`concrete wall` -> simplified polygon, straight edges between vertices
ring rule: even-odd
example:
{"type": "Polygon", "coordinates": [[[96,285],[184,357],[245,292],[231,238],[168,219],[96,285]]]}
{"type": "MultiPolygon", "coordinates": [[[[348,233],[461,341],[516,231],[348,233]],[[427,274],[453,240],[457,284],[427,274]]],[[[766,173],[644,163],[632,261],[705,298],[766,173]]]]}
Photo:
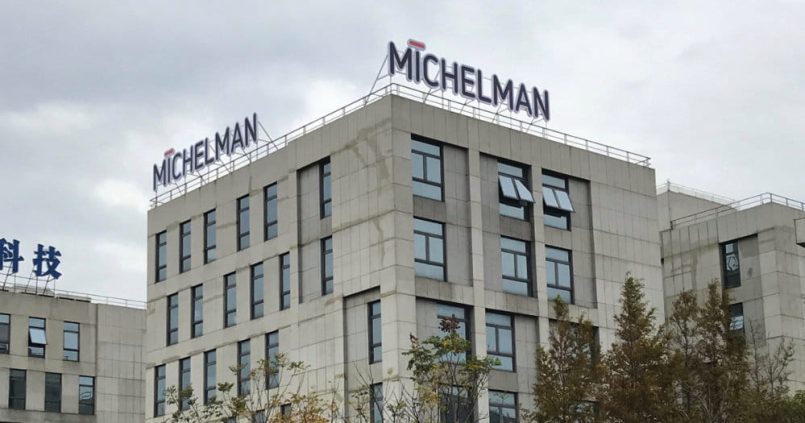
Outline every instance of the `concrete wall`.
{"type": "MultiPolygon", "coordinates": [[[[148,212],[148,323],[151,328],[146,342],[148,373],[146,417],[153,417],[153,366],[167,362],[168,386],[177,384],[177,359],[192,356],[192,380],[197,384],[203,372],[200,354],[218,348],[218,372],[235,362],[235,342],[251,337],[253,362],[262,357],[264,333],[280,329],[282,351],[312,366],[305,376],[304,389],[345,391],[359,386],[358,374],[368,383],[379,382],[392,375],[407,375],[407,359],[401,354],[410,346],[409,335],[425,336],[437,322],[426,309],[436,302],[458,303],[468,308],[476,354],[486,355],[485,309],[493,309],[514,315],[518,372],[496,372],[491,379],[491,388],[520,392],[521,405],[528,406],[530,385],[534,382],[533,354],[538,342],[545,342],[551,312],[545,286],[545,244],[562,246],[573,251],[575,288],[578,304],[570,306],[573,317],[585,313],[600,329],[602,345],[611,343],[620,290],[627,271],[646,279],[648,298],[662,316],[662,291],[654,171],[393,96],[373,103],[300,138],[275,153],[148,212]],[[411,183],[411,134],[431,139],[444,145],[445,202],[413,197],[411,183]],[[415,277],[413,254],[413,215],[439,221],[446,225],[447,282],[415,277]],[[496,162],[498,158],[526,165],[536,203],[524,221],[499,216],[496,162]],[[531,241],[534,294],[526,297],[500,291],[500,233],[531,241]],[[571,231],[557,232],[543,225],[540,183],[543,169],[568,175],[575,211],[571,231]],[[370,366],[367,362],[366,303],[379,298],[382,306],[383,361],[370,366]],[[266,316],[252,321],[248,317],[248,267],[264,260],[266,279],[266,316]],[[278,238],[264,242],[262,238],[262,187],[278,182],[280,217],[278,238]],[[252,245],[243,251],[235,252],[235,199],[250,193],[252,245]],[[333,217],[319,219],[317,162],[329,157],[332,165],[333,217]],[[203,265],[201,247],[203,212],[217,208],[218,261],[203,265]],[[333,295],[320,295],[320,239],[333,234],[335,287],[333,295]],[[223,330],[223,275],[238,271],[238,325],[223,330]],[[205,284],[204,336],[189,339],[190,287],[201,283],[205,284]],[[178,225],[189,218],[194,221],[192,270],[178,275],[178,225]],[[278,311],[278,255],[287,252],[291,254],[292,304],[290,310],[278,311]],[[165,348],[166,295],[180,293],[179,343],[165,348]],[[168,230],[168,280],[154,284],[154,234],[168,230]]],[[[486,415],[486,405],[481,403],[480,415],[486,415]]]]}
{"type": "Polygon", "coordinates": [[[0,421],[33,422],[141,422],[144,417],[144,394],[145,368],[143,350],[145,327],[145,311],[137,309],[106,305],[49,296],[0,291],[0,313],[9,314],[11,322],[10,354],[0,354],[0,421]],[[8,410],[9,369],[26,369],[27,386],[26,410],[8,410]],[[44,359],[28,357],[28,317],[46,318],[47,345],[44,359]],[[44,389],[46,372],[62,374],[62,413],[44,412],[44,389]],[[91,376],[95,378],[95,415],[78,415],[78,394],[79,376],[91,376]],[[63,361],[63,330],[65,321],[80,323],[79,350],[79,362],[63,361]]]}
{"type": "Polygon", "coordinates": [[[703,198],[667,190],[657,196],[658,219],[660,230],[667,230],[671,228],[670,221],[685,217],[700,212],[720,207],[724,207],[724,204],[703,198]]]}

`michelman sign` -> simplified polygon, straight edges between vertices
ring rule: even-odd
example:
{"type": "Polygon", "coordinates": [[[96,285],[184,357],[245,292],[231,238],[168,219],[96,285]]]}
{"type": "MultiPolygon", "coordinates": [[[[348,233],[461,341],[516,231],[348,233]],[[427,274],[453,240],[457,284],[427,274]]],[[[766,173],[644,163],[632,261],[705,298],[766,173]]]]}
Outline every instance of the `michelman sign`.
{"type": "Polygon", "coordinates": [[[536,87],[527,87],[524,83],[516,84],[510,79],[504,80],[493,74],[490,79],[485,79],[482,70],[455,62],[449,63],[444,59],[429,53],[424,54],[425,44],[414,40],[409,40],[407,47],[401,55],[392,41],[388,45],[388,73],[391,77],[396,73],[403,73],[408,81],[423,83],[430,88],[449,91],[468,99],[496,107],[503,105],[513,112],[523,112],[535,119],[541,116],[546,121],[550,119],[549,100],[548,91],[541,91],[536,87]]]}

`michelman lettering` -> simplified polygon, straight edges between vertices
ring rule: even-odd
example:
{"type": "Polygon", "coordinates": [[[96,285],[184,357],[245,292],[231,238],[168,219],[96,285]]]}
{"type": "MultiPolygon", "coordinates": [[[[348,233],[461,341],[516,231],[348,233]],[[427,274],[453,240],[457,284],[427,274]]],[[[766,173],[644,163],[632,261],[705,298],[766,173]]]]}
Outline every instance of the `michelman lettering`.
{"type": "Polygon", "coordinates": [[[515,85],[512,80],[503,80],[493,73],[491,80],[485,80],[481,69],[454,62],[450,63],[429,53],[423,55],[425,49],[411,48],[411,42],[401,56],[394,43],[390,41],[388,56],[388,72],[391,77],[396,73],[403,73],[408,81],[423,83],[430,88],[445,91],[450,90],[456,95],[496,107],[503,105],[513,112],[523,111],[529,116],[536,119],[542,116],[547,122],[550,118],[549,95],[547,90],[540,91],[537,87],[528,87],[522,83],[515,85]]]}

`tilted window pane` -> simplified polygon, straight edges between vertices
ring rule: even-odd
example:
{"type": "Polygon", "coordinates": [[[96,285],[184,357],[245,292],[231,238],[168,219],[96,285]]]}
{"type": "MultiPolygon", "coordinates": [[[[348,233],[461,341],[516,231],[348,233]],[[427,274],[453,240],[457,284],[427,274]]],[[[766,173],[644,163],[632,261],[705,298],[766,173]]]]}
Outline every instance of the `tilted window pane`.
{"type": "Polygon", "coordinates": [[[575,211],[574,210],[570,198],[567,192],[559,190],[554,190],[558,203],[558,207],[563,210],[571,212],[575,211]]]}
{"type": "Polygon", "coordinates": [[[499,185],[502,193],[504,197],[516,201],[520,201],[512,178],[504,175],[498,175],[499,185]]]}
{"type": "Polygon", "coordinates": [[[45,330],[37,328],[30,328],[29,331],[30,343],[35,344],[42,345],[46,345],[47,343],[46,337],[45,330]]]}
{"type": "Polygon", "coordinates": [[[554,189],[547,187],[543,187],[543,199],[546,206],[555,208],[559,208],[559,204],[554,189]]]}
{"type": "Polygon", "coordinates": [[[535,202],[533,196],[530,191],[520,179],[514,179],[513,181],[517,191],[520,200],[531,203],[535,202]]]}

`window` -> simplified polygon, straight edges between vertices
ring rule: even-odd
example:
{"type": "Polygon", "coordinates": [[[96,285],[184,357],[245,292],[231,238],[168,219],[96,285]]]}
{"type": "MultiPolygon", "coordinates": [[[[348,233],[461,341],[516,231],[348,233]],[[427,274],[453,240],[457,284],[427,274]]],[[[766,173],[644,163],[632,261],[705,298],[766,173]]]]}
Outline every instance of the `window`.
{"type": "Polygon", "coordinates": [[[489,390],[489,409],[490,423],[516,423],[518,420],[517,405],[517,395],[514,393],[489,390]]]}
{"type": "Polygon", "coordinates": [[[322,218],[331,216],[332,210],[332,198],[331,175],[331,165],[329,159],[328,159],[320,164],[320,174],[321,216],[322,218]]]}
{"type": "Polygon", "coordinates": [[[45,373],[45,398],[44,407],[45,411],[58,413],[61,412],[61,402],[62,382],[61,374],[57,373],[45,373]]]}
{"type": "Polygon", "coordinates": [[[251,422],[254,423],[267,423],[266,415],[264,410],[258,410],[252,417],[251,422]]]}
{"type": "Polygon", "coordinates": [[[204,306],[203,293],[203,285],[198,285],[191,288],[192,301],[191,306],[191,338],[200,337],[203,333],[203,310],[204,306]]]}
{"type": "Polygon", "coordinates": [[[496,359],[501,363],[493,367],[498,370],[514,371],[514,341],[512,316],[490,312],[486,313],[486,329],[487,355],[496,359]]]}
{"type": "Polygon", "coordinates": [[[205,228],[204,237],[204,262],[205,264],[215,260],[217,258],[216,251],[216,210],[211,210],[204,214],[204,224],[205,228]]]}
{"type": "Polygon", "coordinates": [[[275,183],[264,188],[264,240],[268,240],[277,237],[278,233],[278,205],[277,184],[275,183]]]}
{"type": "Polygon", "coordinates": [[[527,220],[528,204],[534,203],[534,199],[530,190],[525,167],[517,165],[498,162],[499,202],[499,206],[500,214],[506,216],[522,220],[527,220]]]}
{"type": "Polygon", "coordinates": [[[189,220],[180,224],[180,251],[179,272],[183,273],[191,268],[191,222],[189,220]]]}
{"type": "Polygon", "coordinates": [[[204,357],[205,364],[204,365],[204,404],[207,404],[216,398],[217,383],[216,368],[216,350],[214,350],[205,352],[204,357]]]}
{"type": "Polygon", "coordinates": [[[439,223],[418,218],[414,218],[414,245],[415,269],[416,275],[438,280],[445,280],[445,256],[444,233],[444,225],[439,223]]]}
{"type": "Polygon", "coordinates": [[[238,364],[239,362],[238,372],[237,391],[239,396],[245,396],[250,394],[250,339],[238,342],[238,364]]]}
{"type": "Polygon", "coordinates": [[[730,325],[730,329],[731,331],[743,333],[744,331],[744,320],[743,303],[737,303],[729,305],[730,325]]]}
{"type": "Polygon", "coordinates": [[[322,268],[322,295],[326,295],[333,292],[333,284],[334,280],[333,273],[333,247],[332,236],[321,240],[322,268]]]}
{"type": "MultiPolygon", "coordinates": [[[[188,358],[179,359],[179,385],[178,387],[179,393],[189,388],[191,383],[191,364],[189,356],[188,358]]],[[[183,397],[179,406],[180,410],[187,410],[189,407],[189,397],[183,397]]]]}
{"type": "Polygon", "coordinates": [[[73,322],[64,322],[63,343],[63,359],[66,361],[79,361],[80,330],[80,324],[73,322]]]}
{"type": "MultiPolygon", "coordinates": [[[[468,322],[466,316],[466,310],[462,307],[444,304],[438,304],[437,309],[437,315],[438,321],[437,323],[440,327],[440,336],[447,336],[449,332],[445,331],[443,327],[444,321],[448,319],[455,319],[457,323],[456,333],[466,340],[469,340],[468,322]]],[[[443,360],[453,362],[459,362],[464,361],[466,354],[464,353],[451,353],[442,357],[443,360]]]]}
{"type": "Polygon", "coordinates": [[[382,362],[382,337],[381,304],[379,300],[368,304],[369,312],[369,362],[372,363],[382,362]]]}
{"type": "Polygon", "coordinates": [[[224,302],[225,302],[224,323],[224,327],[230,327],[236,325],[237,311],[236,282],[236,275],[235,272],[228,274],[224,277],[225,281],[224,302]]]}
{"type": "Polygon", "coordinates": [[[739,251],[737,242],[722,243],[721,251],[722,249],[723,282],[724,288],[733,288],[741,286],[739,251]]]}
{"type": "Polygon", "coordinates": [[[412,138],[412,187],[414,195],[440,201],[443,199],[443,193],[442,150],[441,146],[423,142],[412,138]]]}
{"type": "Polygon", "coordinates": [[[173,294],[167,297],[167,336],[166,341],[167,345],[172,345],[178,343],[178,312],[179,314],[178,294],[173,294]]]}
{"type": "Polygon", "coordinates": [[[259,263],[251,266],[250,291],[251,304],[250,315],[251,319],[255,319],[264,316],[264,281],[263,264],[259,263]]]}
{"type": "Polygon", "coordinates": [[[442,423],[454,423],[476,421],[473,417],[474,411],[473,404],[468,400],[466,390],[458,387],[444,387],[440,389],[440,417],[439,421],[442,423]]]}
{"type": "Polygon", "coordinates": [[[33,357],[44,358],[47,341],[46,340],[46,320],[41,318],[29,317],[29,333],[28,356],[33,357]]]}
{"type": "Polygon", "coordinates": [[[165,280],[167,273],[167,237],[166,230],[157,234],[155,240],[156,244],[155,253],[155,281],[158,282],[165,280]]]}
{"type": "Polygon", "coordinates": [[[15,409],[24,410],[26,406],[26,370],[10,369],[9,374],[9,388],[8,409],[15,409]]]}
{"type": "Polygon", "coordinates": [[[277,358],[279,353],[279,332],[277,331],[266,334],[266,365],[269,373],[266,378],[267,389],[275,388],[279,387],[279,378],[277,358]]]}
{"type": "Polygon", "coordinates": [[[570,199],[567,178],[552,175],[543,173],[542,177],[543,181],[544,224],[547,226],[568,230],[570,229],[570,215],[574,210],[570,199]]]}
{"type": "Polygon", "coordinates": [[[530,295],[531,289],[531,283],[529,265],[529,243],[511,238],[500,237],[501,249],[502,289],[506,292],[526,296],[530,295]]]}
{"type": "Polygon", "coordinates": [[[282,404],[280,408],[280,415],[285,416],[290,416],[291,414],[292,409],[291,404],[282,404]]]}
{"type": "Polygon", "coordinates": [[[93,415],[95,412],[95,392],[94,377],[84,376],[79,376],[79,414],[86,415],[93,415]]]}
{"type": "Polygon", "coordinates": [[[165,365],[155,366],[154,375],[154,416],[163,416],[165,413],[165,401],[166,379],[166,372],[165,365]]]}
{"type": "Polygon", "coordinates": [[[291,291],[290,268],[290,253],[286,253],[280,256],[280,309],[282,310],[290,308],[291,304],[291,291]]]}
{"type": "Polygon", "coordinates": [[[249,196],[247,195],[237,199],[237,250],[239,251],[250,246],[250,230],[249,207],[249,196]]]}
{"type": "Polygon", "coordinates": [[[370,416],[369,423],[382,423],[383,421],[384,400],[383,395],[383,387],[382,383],[371,384],[370,397],[370,416]]]}
{"type": "Polygon", "coordinates": [[[570,251],[546,246],[546,268],[548,295],[548,300],[553,300],[559,296],[566,304],[573,304],[573,297],[572,267],[570,255],[570,251]]]}
{"type": "Polygon", "coordinates": [[[0,314],[0,353],[4,354],[8,354],[10,349],[10,316],[7,314],[0,314]]]}

